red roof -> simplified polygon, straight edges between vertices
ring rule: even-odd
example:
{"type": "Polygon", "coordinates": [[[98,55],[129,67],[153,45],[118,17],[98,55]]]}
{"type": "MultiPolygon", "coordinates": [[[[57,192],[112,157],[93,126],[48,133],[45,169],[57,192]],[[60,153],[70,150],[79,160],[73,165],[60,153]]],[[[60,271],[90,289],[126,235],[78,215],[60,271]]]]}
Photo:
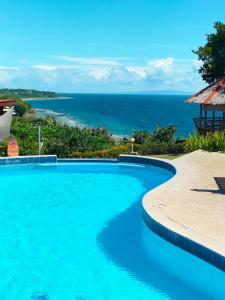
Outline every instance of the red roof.
{"type": "Polygon", "coordinates": [[[0,104],[1,108],[3,106],[9,106],[16,105],[16,100],[14,99],[0,99],[0,104]]]}
{"type": "Polygon", "coordinates": [[[211,105],[225,105],[225,77],[222,78],[214,82],[193,96],[187,99],[186,100],[185,102],[193,103],[197,103],[206,105],[210,104],[211,105]]]}

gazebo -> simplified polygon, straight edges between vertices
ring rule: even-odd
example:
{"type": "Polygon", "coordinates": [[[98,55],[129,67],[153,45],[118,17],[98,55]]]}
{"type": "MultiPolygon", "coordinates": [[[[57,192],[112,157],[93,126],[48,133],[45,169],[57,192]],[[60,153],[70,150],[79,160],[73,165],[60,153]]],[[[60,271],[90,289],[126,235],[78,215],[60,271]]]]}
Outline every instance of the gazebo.
{"type": "Polygon", "coordinates": [[[200,105],[200,114],[198,118],[194,118],[194,122],[197,129],[200,134],[204,134],[208,132],[212,132],[225,130],[225,77],[216,81],[186,100],[184,101],[187,103],[194,103],[200,105]]]}

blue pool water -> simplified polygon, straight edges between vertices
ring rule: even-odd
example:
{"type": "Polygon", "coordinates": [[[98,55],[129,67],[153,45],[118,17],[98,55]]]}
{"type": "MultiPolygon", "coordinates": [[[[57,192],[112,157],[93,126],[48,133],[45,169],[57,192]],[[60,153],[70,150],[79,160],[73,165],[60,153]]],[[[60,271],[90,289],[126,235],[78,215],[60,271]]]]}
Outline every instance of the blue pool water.
{"type": "Polygon", "coordinates": [[[218,281],[223,282],[224,276],[222,272],[197,258],[170,244],[151,232],[143,222],[141,216],[141,198],[146,191],[168,180],[173,175],[168,171],[159,167],[124,164],[120,163],[66,163],[68,164],[48,165],[6,166],[0,168],[0,187],[1,191],[0,212],[0,300],[26,299],[45,300],[109,300],[127,299],[131,300],[168,299],[216,299],[216,290],[218,281]],[[205,287],[210,278],[211,289],[205,292],[205,287]]]}

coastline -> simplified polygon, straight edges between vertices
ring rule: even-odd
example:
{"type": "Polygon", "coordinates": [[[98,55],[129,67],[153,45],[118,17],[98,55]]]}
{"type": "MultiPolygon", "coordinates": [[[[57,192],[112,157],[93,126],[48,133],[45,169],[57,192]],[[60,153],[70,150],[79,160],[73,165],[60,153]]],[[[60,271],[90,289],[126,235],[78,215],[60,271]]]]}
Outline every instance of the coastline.
{"type": "MultiPolygon", "coordinates": [[[[72,127],[85,128],[90,128],[88,129],[97,128],[84,123],[80,122],[73,117],[65,113],[59,113],[49,109],[41,109],[33,108],[34,112],[35,110],[36,117],[41,118],[51,117],[55,119],[57,123],[64,125],[67,125],[72,127]]],[[[109,133],[112,137],[114,139],[117,141],[123,139],[121,138],[127,137],[126,135],[122,135],[116,134],[109,132],[109,133]]]]}
{"type": "Polygon", "coordinates": [[[65,96],[58,96],[56,97],[52,97],[48,98],[46,97],[42,97],[26,98],[22,98],[23,101],[29,101],[33,100],[31,101],[47,100],[54,100],[65,99],[69,99],[73,97],[65,96]]]}

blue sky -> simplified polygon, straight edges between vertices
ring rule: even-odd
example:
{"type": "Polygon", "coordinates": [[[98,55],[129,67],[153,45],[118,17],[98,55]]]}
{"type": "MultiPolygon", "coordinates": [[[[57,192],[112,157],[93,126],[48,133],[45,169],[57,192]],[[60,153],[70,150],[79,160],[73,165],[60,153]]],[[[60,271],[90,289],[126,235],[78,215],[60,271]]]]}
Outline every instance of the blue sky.
{"type": "Polygon", "coordinates": [[[218,20],[225,21],[225,0],[217,0],[114,0],[16,0],[12,1],[0,0],[1,22],[0,73],[0,87],[25,88],[34,88],[68,92],[120,92],[170,90],[195,91],[204,85],[197,71],[199,64],[191,50],[205,42],[205,34],[213,31],[213,23],[218,20]]]}

